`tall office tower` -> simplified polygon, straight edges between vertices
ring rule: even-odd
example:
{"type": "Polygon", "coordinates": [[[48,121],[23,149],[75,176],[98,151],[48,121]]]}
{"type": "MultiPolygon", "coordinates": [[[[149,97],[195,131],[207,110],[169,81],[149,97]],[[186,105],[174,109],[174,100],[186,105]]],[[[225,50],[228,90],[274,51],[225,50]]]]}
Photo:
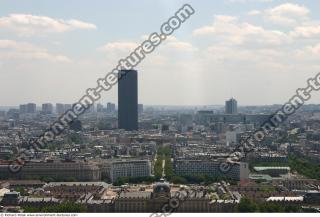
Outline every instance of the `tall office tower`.
{"type": "Polygon", "coordinates": [[[5,111],[0,111],[0,117],[5,117],[6,113],[5,111]]]}
{"type": "Polygon", "coordinates": [[[115,111],[115,104],[113,103],[109,103],[111,102],[107,103],[107,110],[106,108],[107,113],[114,113],[115,111]]]}
{"type": "Polygon", "coordinates": [[[27,113],[36,113],[36,104],[32,103],[28,103],[27,106],[27,113]]]}
{"type": "Polygon", "coordinates": [[[56,103],[56,113],[59,114],[63,114],[65,111],[65,105],[60,103],[56,103]]]}
{"type": "Polygon", "coordinates": [[[46,104],[42,104],[42,113],[45,114],[52,114],[53,112],[53,105],[50,103],[44,103],[46,104]]]}
{"type": "Polygon", "coordinates": [[[231,100],[226,101],[225,106],[225,113],[228,114],[236,114],[237,112],[237,101],[233,98],[229,99],[231,100]]]}
{"type": "Polygon", "coordinates": [[[8,110],[6,114],[6,117],[10,119],[18,120],[20,117],[20,110],[18,109],[12,109],[12,108],[8,110]]]}
{"type": "Polygon", "coordinates": [[[126,131],[138,130],[138,89],[137,70],[122,70],[119,72],[118,91],[118,128],[128,130],[126,131]]]}
{"type": "Polygon", "coordinates": [[[19,113],[22,114],[23,113],[27,113],[27,105],[25,104],[21,104],[19,107],[19,113]]]}
{"type": "Polygon", "coordinates": [[[143,104],[138,104],[138,114],[142,114],[143,112],[143,104]]]}
{"type": "Polygon", "coordinates": [[[66,112],[68,110],[72,109],[72,104],[64,104],[64,112],[66,112]]]}
{"type": "Polygon", "coordinates": [[[90,113],[94,113],[95,111],[95,104],[92,104],[89,108],[88,106],[87,112],[90,113]]]}
{"type": "Polygon", "coordinates": [[[102,104],[100,103],[98,103],[96,107],[98,113],[99,111],[100,113],[103,112],[104,108],[102,104]]]}

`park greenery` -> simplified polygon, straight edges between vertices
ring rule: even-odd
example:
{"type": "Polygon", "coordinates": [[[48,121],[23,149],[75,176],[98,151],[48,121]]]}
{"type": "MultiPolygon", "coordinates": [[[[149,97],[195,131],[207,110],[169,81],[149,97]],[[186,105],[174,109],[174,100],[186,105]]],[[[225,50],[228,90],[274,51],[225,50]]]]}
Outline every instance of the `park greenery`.
{"type": "Polygon", "coordinates": [[[303,158],[296,155],[291,154],[290,156],[289,154],[289,165],[291,169],[292,170],[297,172],[302,175],[303,175],[308,178],[320,180],[320,164],[314,162],[307,157],[303,157],[303,158]]]}
{"type": "Polygon", "coordinates": [[[166,179],[169,180],[170,180],[173,175],[173,165],[171,160],[171,156],[172,152],[171,148],[167,146],[163,147],[159,147],[157,151],[157,156],[156,161],[154,167],[154,173],[157,180],[159,180],[162,176],[163,169],[164,169],[166,175],[166,179]],[[162,166],[163,159],[165,162],[165,168],[163,168],[163,164],[162,166]]]}
{"type": "Polygon", "coordinates": [[[169,180],[171,180],[174,174],[173,168],[173,164],[171,158],[172,157],[165,157],[165,167],[164,169],[166,177],[169,180]]]}
{"type": "Polygon", "coordinates": [[[167,147],[162,147],[158,148],[157,153],[157,159],[155,163],[154,168],[155,179],[158,180],[162,177],[162,173],[163,169],[162,165],[162,161],[165,160],[165,168],[164,168],[166,180],[176,184],[210,184],[219,181],[224,180],[228,181],[233,184],[237,183],[236,182],[226,177],[216,177],[198,174],[196,175],[189,175],[179,176],[174,173],[173,163],[171,159],[172,151],[171,147],[165,146],[167,147]]]}
{"type": "Polygon", "coordinates": [[[25,188],[21,187],[17,187],[16,189],[15,187],[15,191],[20,193],[21,196],[29,196],[29,194],[27,190],[25,188]]]}
{"type": "Polygon", "coordinates": [[[236,208],[236,212],[247,213],[257,212],[266,213],[273,213],[277,212],[282,213],[287,213],[291,212],[295,213],[300,212],[302,211],[301,206],[297,205],[289,205],[276,203],[266,202],[255,202],[245,197],[240,200],[240,202],[236,208]]]}
{"type": "Polygon", "coordinates": [[[77,133],[70,133],[67,137],[67,142],[71,144],[73,143],[76,144],[81,144],[83,141],[83,139],[81,135],[77,133]]]}
{"type": "Polygon", "coordinates": [[[163,157],[161,156],[157,156],[157,157],[154,167],[154,174],[157,180],[159,180],[162,176],[162,170],[163,172],[162,163],[163,157]]]}
{"type": "Polygon", "coordinates": [[[171,156],[172,152],[172,151],[171,147],[167,146],[163,146],[165,147],[159,147],[157,151],[157,155],[163,156],[167,156],[167,157],[171,156]]]}
{"type": "Polygon", "coordinates": [[[320,164],[315,162],[314,162],[306,156],[302,157],[295,154],[289,154],[288,161],[289,162],[265,162],[251,163],[250,166],[251,171],[255,166],[276,167],[290,167],[291,171],[294,171],[308,178],[320,180],[320,164]]]}
{"type": "Polygon", "coordinates": [[[118,186],[125,185],[126,183],[137,184],[141,183],[150,184],[158,180],[154,177],[152,176],[148,176],[146,177],[118,177],[116,181],[113,184],[113,185],[118,186]]]}

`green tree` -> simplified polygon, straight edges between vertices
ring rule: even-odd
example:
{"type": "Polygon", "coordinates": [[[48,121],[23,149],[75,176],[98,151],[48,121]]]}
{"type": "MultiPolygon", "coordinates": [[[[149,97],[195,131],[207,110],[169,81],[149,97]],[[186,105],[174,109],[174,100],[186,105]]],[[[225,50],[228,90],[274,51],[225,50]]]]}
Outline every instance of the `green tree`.
{"type": "Polygon", "coordinates": [[[14,190],[20,193],[22,197],[23,196],[29,196],[29,194],[27,190],[25,188],[21,187],[18,187],[14,190]]]}
{"type": "Polygon", "coordinates": [[[163,157],[161,156],[157,156],[157,159],[154,166],[154,174],[157,179],[160,179],[162,176],[162,170],[163,172],[162,163],[163,157]]]}
{"type": "Polygon", "coordinates": [[[256,212],[258,211],[258,207],[256,203],[255,203],[249,199],[245,197],[243,199],[242,197],[239,203],[236,208],[236,209],[238,212],[247,213],[252,212],[256,212]]]}
{"type": "Polygon", "coordinates": [[[171,180],[172,176],[173,178],[174,173],[173,168],[173,164],[170,157],[166,157],[165,160],[165,169],[164,167],[166,178],[169,180],[171,180]]]}

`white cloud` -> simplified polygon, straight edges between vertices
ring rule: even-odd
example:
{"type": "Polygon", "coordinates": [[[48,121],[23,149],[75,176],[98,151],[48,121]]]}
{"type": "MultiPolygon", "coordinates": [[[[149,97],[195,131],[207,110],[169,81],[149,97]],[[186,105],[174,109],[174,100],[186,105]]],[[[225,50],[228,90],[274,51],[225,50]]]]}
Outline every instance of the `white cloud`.
{"type": "Polygon", "coordinates": [[[182,51],[187,52],[191,52],[196,50],[191,43],[184,42],[178,41],[174,42],[169,42],[165,45],[164,46],[169,49],[174,50],[182,51]]]}
{"type": "Polygon", "coordinates": [[[305,50],[312,55],[313,55],[319,59],[320,59],[320,43],[317,44],[312,46],[308,46],[305,50]]]}
{"type": "Polygon", "coordinates": [[[11,14],[8,16],[0,17],[0,31],[6,31],[15,33],[22,36],[32,36],[40,34],[53,33],[58,33],[70,31],[78,29],[96,29],[96,25],[73,19],[70,20],[56,19],[45,16],[39,16],[28,14],[11,14]]]}
{"type": "Polygon", "coordinates": [[[261,13],[261,11],[257,10],[251,10],[253,11],[249,11],[248,14],[250,16],[254,16],[262,14],[261,13]]]}
{"type": "Polygon", "coordinates": [[[98,49],[98,50],[112,53],[115,52],[127,52],[127,53],[131,52],[137,48],[139,46],[138,43],[131,42],[125,41],[116,41],[118,42],[113,42],[107,43],[98,49]]]}
{"type": "Polygon", "coordinates": [[[193,35],[197,36],[206,35],[210,35],[212,34],[225,32],[232,31],[231,28],[235,28],[235,22],[237,19],[236,17],[232,16],[216,15],[214,19],[214,23],[212,25],[204,26],[193,31],[193,35]]]}
{"type": "Polygon", "coordinates": [[[63,55],[53,54],[44,49],[29,43],[23,42],[19,42],[12,40],[0,40],[0,57],[3,59],[12,59],[33,60],[43,60],[57,62],[70,62],[71,60],[67,57],[63,55]]]}
{"type": "MultiPolygon", "coordinates": [[[[97,49],[100,51],[106,52],[109,54],[117,54],[121,53],[124,54],[128,54],[134,51],[137,47],[141,45],[141,44],[135,42],[129,41],[114,41],[116,42],[111,42],[107,43],[99,48],[97,49]]],[[[171,50],[182,51],[194,51],[195,49],[192,44],[187,42],[183,42],[177,39],[176,37],[172,36],[168,36],[166,40],[161,44],[161,48],[159,49],[167,48],[171,50]]],[[[144,35],[140,37],[145,40],[148,39],[148,35],[144,35]]]]}
{"type": "Polygon", "coordinates": [[[269,10],[270,14],[282,16],[307,16],[309,13],[310,12],[309,9],[304,6],[303,6],[296,4],[289,3],[285,3],[285,4],[280,5],[273,8],[269,10]]]}
{"type": "Polygon", "coordinates": [[[234,3],[244,3],[253,2],[257,2],[266,3],[273,2],[273,0],[228,0],[229,2],[234,3]]]}
{"type": "Polygon", "coordinates": [[[269,30],[262,28],[264,27],[254,25],[249,23],[237,21],[239,20],[234,17],[222,16],[216,16],[214,21],[212,25],[202,27],[197,29],[193,31],[193,35],[197,37],[202,36],[207,36],[212,39],[215,39],[215,43],[221,43],[235,45],[251,44],[252,45],[277,45],[290,42],[290,39],[287,34],[281,31],[277,30],[269,30]]]}
{"type": "Polygon", "coordinates": [[[298,26],[294,28],[294,30],[290,32],[290,35],[295,38],[312,38],[319,37],[320,35],[320,24],[303,24],[305,25],[298,26]]]}
{"type": "Polygon", "coordinates": [[[297,25],[300,21],[307,20],[310,12],[309,9],[304,6],[296,4],[289,3],[285,3],[265,11],[266,17],[267,20],[280,25],[290,26],[297,25]]]}

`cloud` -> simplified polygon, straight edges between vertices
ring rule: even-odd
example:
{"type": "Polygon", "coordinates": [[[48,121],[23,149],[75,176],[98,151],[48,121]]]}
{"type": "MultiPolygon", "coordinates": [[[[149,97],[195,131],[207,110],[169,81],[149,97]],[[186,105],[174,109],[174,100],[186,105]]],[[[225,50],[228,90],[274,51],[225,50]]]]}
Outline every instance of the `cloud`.
{"type": "Polygon", "coordinates": [[[252,2],[265,3],[273,2],[273,0],[228,0],[229,2],[234,3],[247,3],[251,2],[252,4],[252,2]]]}
{"type": "Polygon", "coordinates": [[[313,24],[309,23],[311,24],[306,24],[299,26],[295,27],[293,31],[290,32],[290,35],[295,38],[312,38],[319,37],[320,35],[320,24],[316,24],[316,23],[313,24]]]}
{"type": "Polygon", "coordinates": [[[261,11],[257,10],[251,10],[253,11],[249,11],[248,14],[250,16],[254,16],[262,14],[261,13],[261,11]]]}
{"type": "MultiPolygon", "coordinates": [[[[107,52],[109,54],[128,54],[134,51],[140,44],[135,42],[129,41],[116,41],[114,42],[110,42],[98,48],[99,51],[107,52]]],[[[179,41],[176,37],[172,36],[169,36],[161,45],[161,49],[168,49],[172,51],[174,50],[177,51],[186,51],[186,52],[190,51],[194,51],[194,49],[195,49],[191,43],[179,41]]],[[[148,36],[144,35],[140,37],[145,40],[148,39],[148,36]]]]}
{"type": "Polygon", "coordinates": [[[97,49],[101,51],[113,53],[114,52],[127,52],[127,53],[131,52],[137,48],[139,46],[138,43],[131,42],[127,41],[116,41],[118,42],[113,42],[107,43],[99,48],[97,49]]]}
{"type": "Polygon", "coordinates": [[[19,42],[12,40],[0,40],[0,55],[1,59],[9,60],[10,59],[34,60],[43,60],[55,62],[70,62],[71,60],[67,57],[63,55],[53,54],[44,49],[29,43],[23,42],[19,42]]]}
{"type": "Polygon", "coordinates": [[[289,36],[285,33],[281,31],[277,30],[272,30],[264,29],[263,27],[244,22],[240,22],[236,17],[224,16],[215,16],[213,24],[195,29],[192,34],[196,37],[201,37],[205,36],[210,37],[207,39],[215,40],[216,43],[220,43],[232,45],[242,45],[246,44],[250,46],[260,45],[277,45],[290,42],[289,36]]]}
{"type": "Polygon", "coordinates": [[[309,9],[304,6],[296,4],[289,3],[285,3],[265,11],[266,17],[267,20],[275,24],[290,26],[296,25],[300,21],[307,20],[310,12],[309,9]]]}
{"type": "Polygon", "coordinates": [[[311,38],[315,39],[320,36],[320,21],[312,20],[310,16],[310,10],[302,5],[287,3],[285,3],[272,8],[260,11],[258,10],[253,10],[248,12],[248,16],[262,15],[266,21],[271,22],[278,25],[286,26],[290,28],[289,32],[287,34],[290,39],[293,40],[300,38],[311,38]]]}
{"type": "Polygon", "coordinates": [[[306,47],[305,51],[309,54],[314,55],[312,56],[317,57],[317,59],[320,59],[320,43],[317,44],[312,46],[310,46],[306,47]]]}
{"type": "Polygon", "coordinates": [[[237,19],[237,18],[233,16],[217,15],[216,15],[214,19],[214,23],[212,25],[204,26],[200,28],[194,30],[193,33],[194,36],[210,35],[212,34],[225,32],[232,31],[229,27],[235,27],[235,22],[237,19]]]}
{"type": "Polygon", "coordinates": [[[170,42],[165,45],[166,48],[173,50],[175,50],[187,52],[191,52],[196,50],[192,44],[187,42],[175,41],[177,42],[170,42]]]}
{"type": "Polygon", "coordinates": [[[15,33],[21,36],[32,36],[50,33],[58,33],[71,31],[79,29],[96,29],[97,27],[93,24],[73,19],[70,20],[56,19],[45,16],[39,16],[28,14],[11,14],[8,16],[0,17],[0,31],[4,31],[11,32],[15,33]]]}

